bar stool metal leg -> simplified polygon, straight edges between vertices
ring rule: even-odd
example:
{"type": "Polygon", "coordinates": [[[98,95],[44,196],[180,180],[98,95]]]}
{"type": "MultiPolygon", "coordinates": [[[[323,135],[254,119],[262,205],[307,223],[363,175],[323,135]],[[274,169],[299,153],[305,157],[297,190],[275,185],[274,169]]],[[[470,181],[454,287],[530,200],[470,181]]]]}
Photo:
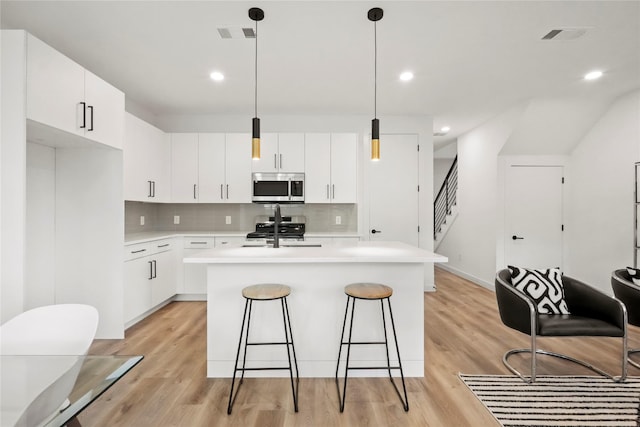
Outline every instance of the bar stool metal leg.
{"type": "Polygon", "coordinates": [[[337,365],[336,372],[336,383],[340,405],[340,412],[343,412],[346,398],[346,391],[348,376],[350,353],[352,341],[353,320],[355,305],[355,298],[348,296],[345,312],[345,317],[344,319],[337,365]],[[340,360],[340,354],[343,345],[347,345],[347,354],[345,364],[345,374],[342,394],[340,391],[338,375],[340,360]],[[351,310],[349,334],[348,341],[344,343],[344,334],[349,307],[351,301],[351,310]]]}
{"type": "MultiPolygon", "coordinates": [[[[238,370],[238,364],[239,356],[241,348],[243,332],[244,332],[245,322],[247,318],[247,312],[249,305],[250,300],[246,299],[241,329],[239,336],[238,348],[234,366],[234,369],[232,383],[229,398],[227,413],[231,415],[232,408],[235,398],[233,394],[235,383],[236,377],[236,373],[238,370]]],[[[236,390],[236,397],[242,381],[241,379],[238,385],[238,390],[236,390]]],[[[245,346],[245,361],[246,359],[246,344],[245,346]]],[[[242,371],[242,378],[244,375],[244,368],[242,371]]],[[[244,360],[243,362],[243,369],[244,367],[244,360]]],[[[248,330],[247,332],[247,338],[248,336],[248,330]]]]}
{"type": "Polygon", "coordinates": [[[281,299],[281,303],[286,345],[288,361],[288,368],[290,375],[291,386],[295,412],[298,412],[298,401],[299,379],[297,360],[295,353],[295,348],[293,344],[293,338],[287,302],[286,303],[286,297],[281,299]],[[296,386],[294,387],[293,371],[290,351],[288,346],[291,345],[291,349],[293,353],[293,358],[296,374],[296,386]]]}
{"type": "MultiPolygon", "coordinates": [[[[398,363],[401,376],[402,383],[404,395],[404,401],[393,379],[391,376],[391,380],[398,395],[403,404],[404,410],[408,412],[409,407],[406,387],[400,355],[393,315],[389,298],[386,298],[389,310],[396,350],[397,355],[398,359],[398,363]]],[[[386,333],[386,327],[385,329],[385,335],[386,333]]]]}

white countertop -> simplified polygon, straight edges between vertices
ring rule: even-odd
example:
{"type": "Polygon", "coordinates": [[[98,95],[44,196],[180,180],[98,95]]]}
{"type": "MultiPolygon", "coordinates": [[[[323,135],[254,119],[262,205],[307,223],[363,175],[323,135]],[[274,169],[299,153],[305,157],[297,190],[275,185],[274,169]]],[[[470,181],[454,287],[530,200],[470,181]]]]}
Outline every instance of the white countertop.
{"type": "Polygon", "coordinates": [[[419,263],[448,262],[447,257],[416,247],[399,242],[362,241],[347,245],[329,245],[321,247],[282,247],[278,248],[266,247],[249,247],[233,246],[204,250],[192,256],[184,258],[184,263],[219,264],[287,263],[419,263]]]}
{"type": "MultiPolygon", "coordinates": [[[[144,232],[125,234],[125,245],[130,245],[168,238],[181,237],[245,237],[249,231],[150,231],[144,232]]],[[[356,233],[322,232],[309,232],[305,233],[305,238],[324,237],[334,237],[339,238],[341,237],[356,238],[360,236],[356,233]]]]}

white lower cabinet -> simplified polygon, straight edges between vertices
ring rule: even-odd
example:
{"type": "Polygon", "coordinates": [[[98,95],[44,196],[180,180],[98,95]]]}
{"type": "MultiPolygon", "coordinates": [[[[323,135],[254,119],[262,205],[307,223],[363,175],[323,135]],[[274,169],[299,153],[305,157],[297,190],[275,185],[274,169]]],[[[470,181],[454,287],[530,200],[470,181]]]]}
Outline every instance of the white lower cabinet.
{"type": "MultiPolygon", "coordinates": [[[[206,264],[184,264],[184,294],[207,294],[206,264]]],[[[184,242],[183,257],[186,258],[191,256],[205,249],[213,248],[215,245],[215,241],[214,237],[199,237],[185,237],[184,242]]]]}
{"type": "Polygon", "coordinates": [[[176,261],[173,246],[173,239],[165,239],[133,245],[125,246],[124,287],[124,321],[127,326],[141,316],[161,303],[172,297],[176,294],[176,279],[175,275],[176,261]]]}

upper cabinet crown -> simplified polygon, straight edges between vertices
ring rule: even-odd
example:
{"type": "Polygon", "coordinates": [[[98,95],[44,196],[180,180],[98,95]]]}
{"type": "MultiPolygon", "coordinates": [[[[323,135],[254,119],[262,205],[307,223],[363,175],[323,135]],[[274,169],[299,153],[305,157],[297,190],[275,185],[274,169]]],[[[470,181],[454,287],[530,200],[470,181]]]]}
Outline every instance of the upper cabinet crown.
{"type": "Polygon", "coordinates": [[[252,161],[252,172],[304,172],[305,164],[305,135],[302,133],[282,133],[278,134],[270,133],[263,133],[261,137],[261,155],[260,159],[252,161]]]}
{"type": "Polygon", "coordinates": [[[107,145],[121,149],[123,145],[125,100],[124,94],[120,91],[40,40],[30,35],[27,39],[27,118],[51,127],[107,145]]]}

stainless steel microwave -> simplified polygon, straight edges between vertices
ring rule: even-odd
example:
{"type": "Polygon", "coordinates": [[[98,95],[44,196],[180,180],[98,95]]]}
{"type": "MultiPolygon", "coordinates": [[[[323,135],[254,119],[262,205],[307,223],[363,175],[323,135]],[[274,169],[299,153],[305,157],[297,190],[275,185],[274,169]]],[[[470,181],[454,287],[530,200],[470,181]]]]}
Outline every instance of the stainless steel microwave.
{"type": "Polygon", "coordinates": [[[304,203],[304,197],[305,193],[304,184],[304,173],[252,173],[252,201],[255,203],[304,203]]]}

